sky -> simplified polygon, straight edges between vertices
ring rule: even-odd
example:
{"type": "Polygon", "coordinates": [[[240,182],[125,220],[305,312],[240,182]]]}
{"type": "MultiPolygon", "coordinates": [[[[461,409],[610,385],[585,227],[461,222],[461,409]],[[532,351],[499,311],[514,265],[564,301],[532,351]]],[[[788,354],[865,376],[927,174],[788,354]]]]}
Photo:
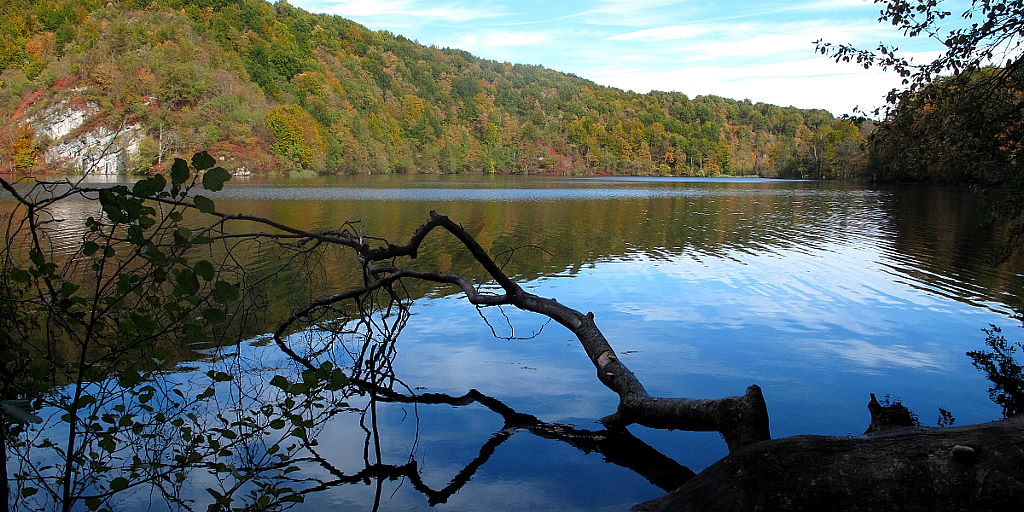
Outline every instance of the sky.
{"type": "Polygon", "coordinates": [[[919,60],[931,60],[938,48],[924,40],[904,40],[897,29],[877,22],[880,8],[869,0],[718,1],[714,0],[479,0],[291,0],[292,4],[309,11],[340,15],[374,30],[386,30],[427,45],[462,49],[482,58],[525,64],[534,64],[576,75],[604,85],[644,93],[654,90],[683,92],[691,97],[708,94],[802,108],[824,108],[836,115],[851,114],[856,106],[867,112],[883,103],[886,93],[901,81],[893,74],[848,63],[838,63],[815,52],[815,40],[852,44],[872,50],[881,41],[896,44],[919,60]]]}

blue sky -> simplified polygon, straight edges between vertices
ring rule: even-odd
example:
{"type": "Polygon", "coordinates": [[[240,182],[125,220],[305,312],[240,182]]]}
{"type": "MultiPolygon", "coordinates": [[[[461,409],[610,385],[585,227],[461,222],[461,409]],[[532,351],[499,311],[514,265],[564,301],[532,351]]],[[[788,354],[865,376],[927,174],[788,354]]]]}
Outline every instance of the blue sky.
{"type": "MultiPolygon", "coordinates": [[[[643,93],[651,90],[680,91],[692,96],[707,94],[806,108],[825,108],[838,115],[850,113],[856,105],[868,110],[881,104],[886,92],[900,82],[891,74],[835,62],[814,52],[816,39],[874,48],[880,41],[901,42],[898,30],[877,22],[879,7],[868,0],[794,0],[790,2],[689,0],[462,1],[458,0],[292,0],[293,4],[306,10],[344,16],[375,30],[387,30],[425,44],[462,49],[480,57],[516,63],[535,64],[587,78],[598,83],[643,93]]],[[[905,40],[898,46],[928,61],[938,47],[921,40],[905,40]]]]}

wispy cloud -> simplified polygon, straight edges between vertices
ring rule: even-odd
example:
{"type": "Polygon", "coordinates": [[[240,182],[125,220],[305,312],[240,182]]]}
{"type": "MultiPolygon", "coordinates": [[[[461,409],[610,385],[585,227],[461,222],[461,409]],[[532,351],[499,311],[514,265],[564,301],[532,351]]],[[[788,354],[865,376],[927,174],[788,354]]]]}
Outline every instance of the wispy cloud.
{"type": "Polygon", "coordinates": [[[872,41],[885,36],[877,24],[839,24],[823,20],[784,23],[753,22],[731,23],[709,23],[698,26],[688,25],[673,25],[624,33],[606,37],[603,42],[609,45],[605,50],[625,54],[635,54],[645,56],[653,67],[675,67],[698,64],[703,61],[728,61],[734,66],[747,66],[791,60],[803,60],[815,52],[814,40],[825,39],[845,42],[852,41],[872,41]]]}
{"type": "Polygon", "coordinates": [[[695,38],[708,33],[715,31],[716,27],[692,25],[674,25],[645,29],[619,34],[605,38],[607,41],[660,41],[686,39],[695,38]]]}
{"type": "Polygon", "coordinates": [[[551,33],[541,32],[524,32],[502,31],[494,31],[481,34],[471,34],[463,36],[459,38],[462,44],[459,46],[470,47],[486,46],[489,47],[513,47],[530,46],[542,44],[549,42],[552,38],[551,33]]]}
{"type": "Polygon", "coordinates": [[[648,66],[612,66],[596,67],[581,74],[598,82],[642,93],[652,90],[674,90],[684,92],[691,96],[710,94],[734,98],[749,98],[753,101],[806,108],[828,108],[838,114],[851,112],[855,106],[867,111],[881,105],[885,91],[899,85],[899,77],[879,70],[866,70],[850,64],[840,64],[812,57],[806,59],[733,67],[728,63],[657,69],[652,69],[648,66]]]}
{"type": "Polygon", "coordinates": [[[418,0],[315,0],[315,1],[300,2],[308,8],[321,12],[351,17],[412,17],[451,22],[465,22],[502,16],[506,11],[502,8],[497,8],[479,4],[455,3],[440,3],[418,0]]]}
{"type": "Polygon", "coordinates": [[[583,23],[602,26],[626,26],[639,27],[655,25],[661,23],[665,20],[666,10],[671,10],[675,16],[687,11],[685,5],[691,3],[687,1],[673,0],[602,0],[593,7],[579,12],[577,16],[583,23]]]}

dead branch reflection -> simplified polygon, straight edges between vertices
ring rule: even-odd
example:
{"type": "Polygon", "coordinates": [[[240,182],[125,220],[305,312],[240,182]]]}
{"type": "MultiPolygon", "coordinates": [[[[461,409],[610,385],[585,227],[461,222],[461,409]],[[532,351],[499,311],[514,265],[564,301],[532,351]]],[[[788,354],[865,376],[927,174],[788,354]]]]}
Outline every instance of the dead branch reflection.
{"type": "Polygon", "coordinates": [[[695,473],[633,435],[625,428],[592,430],[564,424],[545,422],[532,415],[519,412],[497,399],[473,389],[461,396],[436,393],[409,395],[399,393],[364,382],[353,382],[357,386],[368,391],[369,403],[362,411],[362,424],[367,427],[364,454],[364,469],[354,473],[345,473],[311,443],[307,443],[306,448],[312,456],[308,460],[317,464],[335,478],[323,480],[299,493],[306,494],[320,492],[336,486],[361,483],[376,486],[375,510],[379,507],[383,482],[407,479],[415,489],[426,497],[428,504],[432,506],[445,503],[470,482],[473,477],[506,441],[521,433],[564,443],[585,453],[600,453],[608,462],[633,471],[642,476],[655,486],[667,491],[677,488],[693,477],[695,473]],[[381,463],[381,433],[377,427],[377,402],[392,402],[429,405],[465,406],[476,403],[501,416],[504,421],[502,427],[495,431],[480,448],[477,455],[452,477],[446,485],[435,489],[422,478],[418,461],[410,454],[409,462],[399,465],[381,463]]]}

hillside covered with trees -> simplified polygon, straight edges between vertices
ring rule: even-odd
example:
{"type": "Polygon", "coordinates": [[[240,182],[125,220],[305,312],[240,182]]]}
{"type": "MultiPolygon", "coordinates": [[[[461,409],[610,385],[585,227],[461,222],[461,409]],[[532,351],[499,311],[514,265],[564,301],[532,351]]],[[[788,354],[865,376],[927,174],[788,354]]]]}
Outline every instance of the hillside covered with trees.
{"type": "Polygon", "coordinates": [[[5,121],[0,141],[3,172],[41,172],[47,168],[46,150],[63,139],[102,124],[112,130],[130,124],[138,133],[126,171],[144,173],[167,164],[170,158],[203,149],[227,158],[227,166],[258,172],[305,170],[321,173],[482,172],[584,174],[595,173],[689,175],[750,174],[773,177],[852,178],[864,159],[864,140],[870,124],[837,119],[825,110],[805,110],[706,96],[691,99],[680,93],[638,94],[601,86],[587,80],[544,68],[478,59],[463,51],[425,46],[387,32],[374,32],[342,17],[310,14],[283,1],[271,4],[261,0],[8,0],[0,19],[0,113],[5,121]],[[46,115],[59,107],[88,112],[87,120],[67,134],[46,128],[46,115]]]}

